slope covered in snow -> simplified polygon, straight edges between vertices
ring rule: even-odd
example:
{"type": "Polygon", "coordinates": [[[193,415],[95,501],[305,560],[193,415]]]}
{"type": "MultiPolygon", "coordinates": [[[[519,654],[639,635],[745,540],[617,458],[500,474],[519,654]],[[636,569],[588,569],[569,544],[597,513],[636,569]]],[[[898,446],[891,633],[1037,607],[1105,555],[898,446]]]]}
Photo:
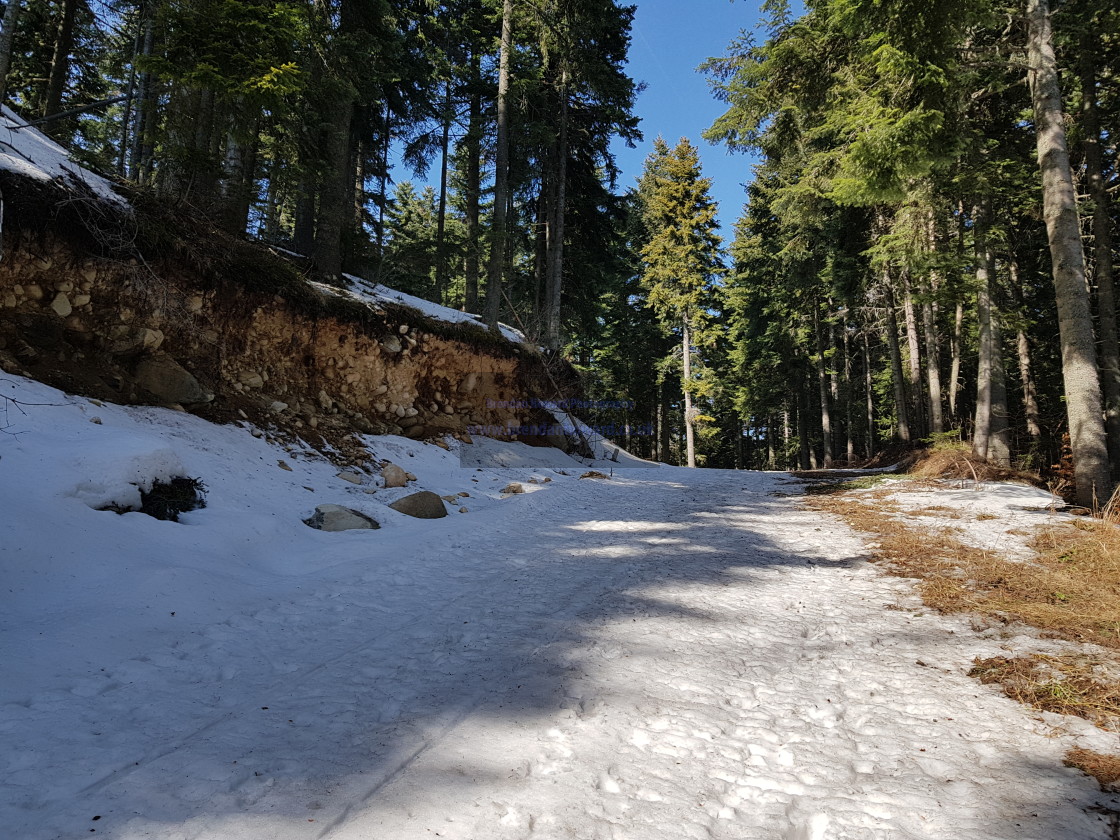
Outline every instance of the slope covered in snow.
{"type": "Polygon", "coordinates": [[[79,183],[101,198],[119,205],[123,200],[113,191],[109,181],[85,169],[70,159],[65,149],[35,128],[26,127],[26,123],[7,107],[0,107],[0,168],[40,181],[59,180],[65,184],[79,183]]]}
{"type": "Polygon", "coordinates": [[[477,467],[467,453],[395,438],[367,438],[370,449],[418,476],[413,488],[386,490],[368,475],[355,485],[311,451],[177,412],[94,404],[15,377],[3,377],[0,394],[10,399],[0,433],[0,658],[1,820],[5,836],[36,840],[81,836],[213,840],[480,838],[750,838],[788,840],[839,838],[1108,838],[1110,798],[1060,760],[1066,747],[1112,738],[1073,724],[1057,736],[1028,711],[966,677],[971,658],[1001,650],[998,638],[968,640],[967,622],[926,613],[904,580],[884,576],[864,561],[864,546],[846,529],[778,494],[783,476],[670,468],[615,471],[611,479],[579,478],[591,467],[608,474],[611,466],[485,439],[477,445],[523,467],[477,467]],[[180,473],[203,479],[209,504],[173,523],[94,509],[127,498],[152,479],[180,473]],[[322,503],[346,504],[380,521],[381,530],[323,534],[300,521],[322,503]],[[420,522],[390,510],[385,503],[419,487],[457,498],[445,519],[420,522]],[[512,480],[528,492],[503,493],[512,480]]]}

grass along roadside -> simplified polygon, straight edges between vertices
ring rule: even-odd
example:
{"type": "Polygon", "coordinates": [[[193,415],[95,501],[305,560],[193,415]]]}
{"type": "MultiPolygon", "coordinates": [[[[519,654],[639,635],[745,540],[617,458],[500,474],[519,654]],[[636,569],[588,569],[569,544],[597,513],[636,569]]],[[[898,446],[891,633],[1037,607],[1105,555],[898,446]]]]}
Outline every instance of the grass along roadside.
{"type": "MultiPolygon", "coordinates": [[[[804,504],[813,510],[834,514],[871,538],[872,559],[892,574],[916,580],[918,593],[926,605],[945,614],[971,614],[996,623],[1020,622],[1040,630],[1040,636],[1098,645],[1095,651],[1058,656],[1038,654],[976,659],[970,675],[987,684],[998,684],[1008,696],[1043,711],[1079,716],[1106,730],[1120,733],[1120,526],[1105,520],[1062,517],[1034,530],[1026,543],[1035,556],[1024,561],[966,543],[961,537],[969,519],[984,522],[1000,517],[986,512],[968,514],[938,504],[907,510],[892,497],[909,489],[929,491],[932,481],[916,481],[870,489],[837,487],[805,497],[804,504]]],[[[1078,747],[1067,752],[1065,763],[1095,777],[1103,790],[1114,790],[1120,780],[1120,757],[1078,747]]]]}

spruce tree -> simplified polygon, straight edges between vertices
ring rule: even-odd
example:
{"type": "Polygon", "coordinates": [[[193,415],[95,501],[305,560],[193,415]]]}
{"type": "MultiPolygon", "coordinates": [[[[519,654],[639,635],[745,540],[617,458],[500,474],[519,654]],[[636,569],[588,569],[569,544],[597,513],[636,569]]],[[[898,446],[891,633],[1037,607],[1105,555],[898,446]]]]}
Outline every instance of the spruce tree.
{"type": "Polygon", "coordinates": [[[686,462],[689,467],[696,467],[695,423],[698,412],[692,401],[698,387],[693,378],[693,343],[703,336],[716,291],[715,282],[723,270],[720,254],[721,240],[717,233],[716,205],[710,196],[710,179],[702,177],[697,149],[684,137],[672,151],[659,136],[646,163],[640,186],[649,238],[642,250],[642,282],[648,294],[648,304],[668,328],[679,330],[682,358],[682,389],[684,393],[684,425],[686,437],[686,462]]]}

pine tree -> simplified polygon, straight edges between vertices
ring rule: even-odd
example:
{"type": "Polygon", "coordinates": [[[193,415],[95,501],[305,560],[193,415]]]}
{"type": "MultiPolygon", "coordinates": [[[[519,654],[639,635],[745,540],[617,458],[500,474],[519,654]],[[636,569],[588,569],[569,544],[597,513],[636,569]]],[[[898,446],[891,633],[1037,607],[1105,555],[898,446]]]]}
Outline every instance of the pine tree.
{"type": "Polygon", "coordinates": [[[695,436],[696,408],[692,402],[698,386],[693,377],[693,343],[703,336],[715,294],[715,282],[723,270],[720,260],[721,239],[717,234],[716,207],[709,194],[711,182],[702,176],[697,149],[684,137],[672,151],[659,136],[646,163],[640,186],[649,238],[642,250],[642,282],[648,293],[648,304],[666,326],[680,331],[687,466],[696,467],[695,436]]]}

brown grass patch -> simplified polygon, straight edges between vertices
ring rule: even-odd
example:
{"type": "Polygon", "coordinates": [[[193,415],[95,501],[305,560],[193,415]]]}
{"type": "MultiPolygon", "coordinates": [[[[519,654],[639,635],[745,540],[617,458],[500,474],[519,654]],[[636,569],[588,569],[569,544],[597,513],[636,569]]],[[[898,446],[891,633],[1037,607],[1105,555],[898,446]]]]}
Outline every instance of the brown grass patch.
{"type": "Polygon", "coordinates": [[[966,444],[941,444],[930,449],[917,451],[906,472],[918,478],[972,480],[979,482],[992,481],[1018,481],[1041,487],[1046,487],[1037,474],[998,465],[973,455],[966,444]]]}
{"type": "Polygon", "coordinates": [[[1034,654],[1012,658],[1000,657],[976,659],[969,674],[985,684],[998,684],[1010,698],[1044,711],[1081,717],[1101,727],[1115,729],[1120,721],[1120,686],[1114,681],[1101,681],[1098,674],[1101,663],[1085,657],[1066,656],[1054,657],[1034,654]]]}
{"type": "Polygon", "coordinates": [[[1013,562],[993,552],[968,546],[944,529],[934,531],[909,525],[892,515],[902,513],[897,506],[882,498],[873,505],[841,496],[807,498],[805,503],[814,509],[839,515],[853,527],[876,538],[875,559],[886,563],[893,574],[919,579],[918,589],[926,604],[945,613],[974,612],[1003,622],[1017,620],[1069,640],[1094,643],[1120,650],[1120,527],[1097,520],[1077,520],[1073,528],[1062,524],[1043,530],[1030,545],[1039,555],[1035,562],[1013,562]]]}
{"type": "Polygon", "coordinates": [[[1095,778],[1104,792],[1115,792],[1117,788],[1116,782],[1120,780],[1120,756],[1099,753],[1085,748],[1073,748],[1066,753],[1063,762],[1066,766],[1078,769],[1095,778]]]}

